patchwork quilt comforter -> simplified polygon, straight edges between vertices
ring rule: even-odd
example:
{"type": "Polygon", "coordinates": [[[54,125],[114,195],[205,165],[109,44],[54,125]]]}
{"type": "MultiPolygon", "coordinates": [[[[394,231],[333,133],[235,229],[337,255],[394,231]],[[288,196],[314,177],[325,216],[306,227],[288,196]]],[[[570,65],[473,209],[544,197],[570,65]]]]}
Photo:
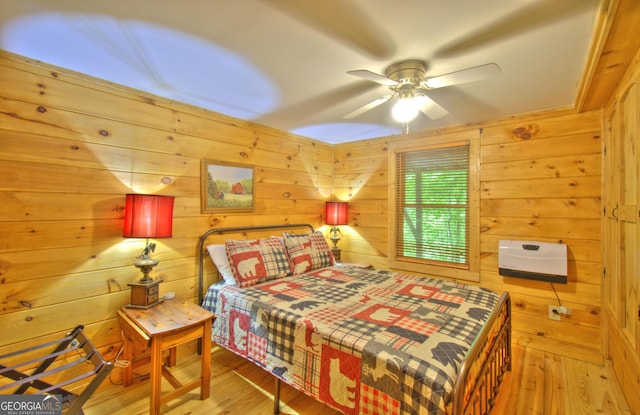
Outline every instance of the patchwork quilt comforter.
{"type": "Polygon", "coordinates": [[[313,397],[347,414],[444,414],[447,410],[460,364],[500,298],[495,292],[474,286],[385,271],[366,270],[358,267],[337,265],[244,288],[227,285],[209,290],[203,305],[216,315],[212,333],[213,341],[255,362],[286,382],[313,397]]]}

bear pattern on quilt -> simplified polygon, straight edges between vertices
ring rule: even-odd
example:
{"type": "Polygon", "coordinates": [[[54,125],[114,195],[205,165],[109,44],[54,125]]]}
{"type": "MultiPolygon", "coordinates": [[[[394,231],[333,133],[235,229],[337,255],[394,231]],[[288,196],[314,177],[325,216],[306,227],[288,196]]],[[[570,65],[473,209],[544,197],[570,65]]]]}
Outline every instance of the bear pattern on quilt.
{"type": "Polygon", "coordinates": [[[229,286],[221,288],[214,312],[217,316],[213,330],[214,341],[252,360],[293,386],[347,414],[444,414],[460,364],[498,299],[498,295],[488,290],[462,284],[382,271],[373,271],[347,266],[334,266],[287,278],[264,282],[247,288],[229,286]]]}

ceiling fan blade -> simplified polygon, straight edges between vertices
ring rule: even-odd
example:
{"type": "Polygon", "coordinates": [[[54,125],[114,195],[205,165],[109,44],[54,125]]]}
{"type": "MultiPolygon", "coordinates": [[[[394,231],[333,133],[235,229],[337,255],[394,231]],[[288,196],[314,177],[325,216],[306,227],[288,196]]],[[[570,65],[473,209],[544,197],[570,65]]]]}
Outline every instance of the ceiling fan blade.
{"type": "Polygon", "coordinates": [[[443,58],[462,55],[478,48],[511,38],[517,35],[549,25],[589,10],[593,5],[593,1],[579,0],[540,0],[531,2],[512,13],[499,18],[488,26],[479,30],[474,31],[454,41],[435,52],[434,57],[443,58]]]}
{"type": "Polygon", "coordinates": [[[380,87],[369,82],[361,81],[357,81],[335,89],[326,91],[319,95],[309,96],[305,100],[297,102],[290,106],[284,107],[270,113],[263,115],[252,121],[262,124],[276,126],[284,130],[290,130],[305,124],[306,122],[325,110],[343,102],[380,87]]]}
{"type": "Polygon", "coordinates": [[[458,71],[426,79],[421,83],[430,89],[440,88],[452,85],[477,81],[495,77],[501,74],[501,70],[498,65],[493,63],[483,65],[458,71]]]}
{"type": "Polygon", "coordinates": [[[419,106],[419,110],[432,120],[436,120],[446,116],[450,113],[437,103],[430,98],[420,90],[417,90],[415,95],[413,99],[418,101],[419,106]]]}
{"type": "Polygon", "coordinates": [[[346,73],[371,81],[387,86],[393,86],[399,83],[386,77],[382,75],[366,70],[353,70],[346,73]]]}
{"type": "Polygon", "coordinates": [[[386,33],[384,29],[367,15],[365,6],[356,6],[355,2],[339,0],[307,1],[293,0],[264,0],[274,7],[294,18],[299,20],[306,26],[311,27],[374,57],[380,59],[386,59],[393,55],[396,49],[391,37],[386,33]]]}
{"type": "Polygon", "coordinates": [[[367,104],[361,107],[342,117],[344,119],[351,119],[355,118],[364,113],[372,109],[389,101],[393,96],[393,94],[389,94],[370,102],[367,104]]]}

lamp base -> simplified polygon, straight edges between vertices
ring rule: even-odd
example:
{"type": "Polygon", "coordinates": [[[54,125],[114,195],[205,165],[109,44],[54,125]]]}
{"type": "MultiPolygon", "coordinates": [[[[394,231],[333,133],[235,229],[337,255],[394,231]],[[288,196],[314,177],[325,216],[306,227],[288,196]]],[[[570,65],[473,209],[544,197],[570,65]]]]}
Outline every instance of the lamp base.
{"type": "Polygon", "coordinates": [[[341,249],[336,247],[332,247],[331,250],[331,251],[336,262],[340,262],[341,260],[341,249]]]}
{"type": "Polygon", "coordinates": [[[159,261],[151,258],[144,252],[140,257],[138,257],[134,263],[134,266],[140,269],[143,273],[143,277],[139,281],[139,283],[144,284],[148,284],[154,281],[149,275],[150,271],[159,263],[159,261]]]}
{"type": "Polygon", "coordinates": [[[337,246],[338,241],[342,238],[338,235],[341,234],[341,233],[338,227],[334,226],[333,226],[330,231],[330,235],[329,239],[332,241],[333,245],[331,248],[332,250],[334,249],[338,249],[337,246]]]}
{"type": "Polygon", "coordinates": [[[163,281],[160,279],[153,280],[149,283],[134,282],[128,284],[131,288],[131,303],[126,305],[127,308],[134,308],[147,309],[163,302],[163,299],[159,297],[159,284],[163,281]]]}

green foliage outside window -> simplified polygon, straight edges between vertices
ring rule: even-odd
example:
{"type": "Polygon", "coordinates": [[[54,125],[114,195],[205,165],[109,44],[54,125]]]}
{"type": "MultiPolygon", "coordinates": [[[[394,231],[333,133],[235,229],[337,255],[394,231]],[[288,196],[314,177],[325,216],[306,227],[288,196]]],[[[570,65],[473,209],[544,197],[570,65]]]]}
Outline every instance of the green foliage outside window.
{"type": "Polygon", "coordinates": [[[399,212],[403,216],[399,218],[402,231],[402,241],[399,254],[405,257],[459,264],[468,264],[468,192],[469,184],[468,161],[468,152],[466,147],[461,147],[464,152],[462,160],[454,158],[445,163],[438,153],[444,149],[438,149],[435,154],[428,154],[427,160],[435,155],[438,161],[433,163],[424,163],[421,155],[404,156],[408,161],[402,166],[402,194],[397,195],[402,198],[399,212]],[[418,159],[420,163],[412,163],[412,158],[418,159]]]}

